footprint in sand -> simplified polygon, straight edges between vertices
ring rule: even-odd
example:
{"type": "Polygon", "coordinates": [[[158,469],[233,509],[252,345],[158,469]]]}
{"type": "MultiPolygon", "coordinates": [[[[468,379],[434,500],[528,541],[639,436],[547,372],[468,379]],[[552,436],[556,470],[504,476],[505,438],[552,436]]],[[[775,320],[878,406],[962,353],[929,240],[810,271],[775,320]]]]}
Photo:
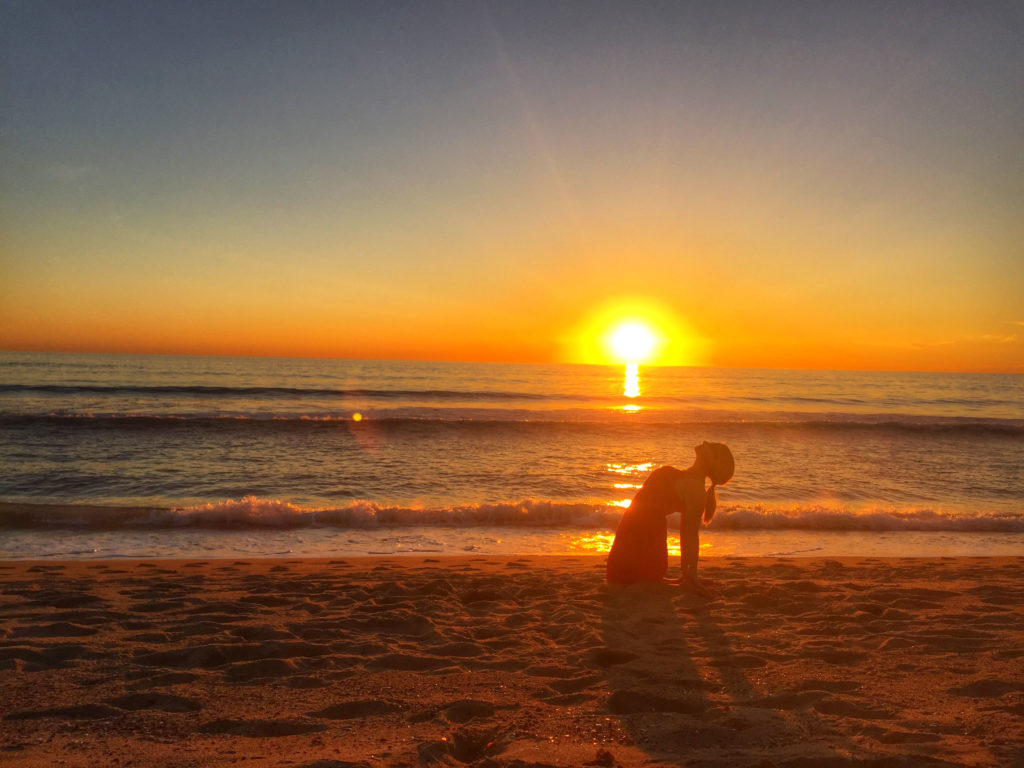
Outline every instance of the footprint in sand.
{"type": "Polygon", "coordinates": [[[496,589],[474,589],[462,593],[458,599],[465,605],[471,605],[484,602],[501,602],[507,599],[507,595],[496,589]]]}
{"type": "Polygon", "coordinates": [[[28,601],[28,605],[33,606],[45,606],[64,609],[70,609],[79,608],[85,605],[89,605],[106,602],[103,599],[95,595],[87,593],[59,593],[45,596],[34,600],[28,601]]]}
{"type": "Polygon", "coordinates": [[[950,688],[947,692],[957,696],[979,698],[997,698],[1009,693],[1024,691],[1024,682],[1018,682],[989,679],[975,681],[965,686],[950,688]]]}
{"type": "Polygon", "coordinates": [[[124,696],[106,700],[106,703],[118,708],[131,711],[155,709],[167,712],[196,712],[202,710],[202,705],[193,699],[167,694],[145,692],[129,694],[124,696]]]}
{"type": "Polygon", "coordinates": [[[390,714],[394,712],[401,711],[403,707],[399,704],[382,700],[371,699],[367,700],[357,700],[344,702],[330,706],[318,711],[309,713],[311,717],[323,718],[335,720],[353,719],[390,714]]]}
{"type": "Polygon", "coordinates": [[[11,634],[16,638],[38,638],[90,636],[99,633],[98,629],[68,622],[58,622],[51,624],[38,626],[16,627],[11,634]]]}
{"type": "Polygon", "coordinates": [[[857,651],[841,649],[823,649],[819,650],[807,651],[802,655],[809,658],[816,658],[833,665],[842,666],[850,666],[868,658],[867,654],[857,651]]]}
{"type": "Polygon", "coordinates": [[[71,720],[88,719],[104,719],[121,715],[123,710],[102,704],[85,704],[72,706],[28,711],[14,712],[4,716],[3,720],[26,720],[48,718],[54,718],[71,720]]]}
{"type": "Polygon", "coordinates": [[[561,707],[570,706],[576,706],[598,698],[594,695],[586,693],[574,693],[576,694],[556,695],[538,695],[538,700],[548,705],[561,707]]]}
{"type": "Polygon", "coordinates": [[[13,662],[22,662],[24,671],[37,671],[72,666],[71,662],[77,659],[96,659],[105,658],[107,654],[93,651],[83,645],[65,644],[34,648],[19,646],[0,648],[0,662],[12,662],[3,666],[10,669],[17,665],[13,662]]]}
{"type": "Polygon", "coordinates": [[[723,668],[759,668],[767,666],[768,662],[766,659],[752,654],[731,654],[723,656],[717,656],[710,662],[712,666],[723,668]]]}
{"type": "Polygon", "coordinates": [[[875,736],[877,741],[887,744],[923,744],[941,741],[942,737],[937,734],[919,731],[912,732],[908,731],[887,731],[883,730],[875,736]]]}
{"type": "Polygon", "coordinates": [[[608,698],[608,710],[614,714],[631,714],[653,712],[668,712],[688,714],[698,714],[706,710],[706,703],[702,698],[698,697],[692,699],[682,698],[663,697],[644,690],[623,689],[615,691],[608,698]]]}
{"type": "Polygon", "coordinates": [[[796,692],[784,693],[738,703],[747,706],[771,709],[788,710],[799,709],[810,706],[829,696],[828,692],[820,690],[806,690],[796,692]]]}
{"type": "Polygon", "coordinates": [[[257,594],[240,598],[241,603],[251,604],[266,607],[281,607],[289,605],[294,601],[290,598],[271,594],[257,594]]]}
{"type": "Polygon", "coordinates": [[[256,738],[267,738],[291,736],[323,731],[327,729],[327,725],[300,719],[268,720],[236,720],[224,719],[210,722],[203,725],[198,729],[200,733],[218,735],[220,734],[256,738]]]}
{"type": "Polygon", "coordinates": [[[153,600],[141,603],[137,603],[131,606],[131,611],[137,613],[162,613],[170,611],[174,611],[186,608],[187,604],[182,600],[153,600]]]}
{"type": "Polygon", "coordinates": [[[449,722],[461,724],[470,722],[475,719],[484,719],[492,717],[495,712],[495,706],[489,702],[474,700],[459,700],[443,706],[445,717],[449,722]]]}
{"type": "Polygon", "coordinates": [[[569,678],[576,674],[578,670],[574,667],[559,666],[551,665],[536,665],[527,667],[523,670],[524,674],[537,677],[569,678]]]}
{"type": "Polygon", "coordinates": [[[601,683],[605,681],[605,675],[590,675],[580,677],[561,679],[547,683],[550,688],[561,694],[574,694],[601,683]]]}
{"type": "Polygon", "coordinates": [[[290,640],[295,639],[295,635],[291,632],[267,625],[260,625],[256,626],[248,626],[236,627],[229,630],[229,634],[236,636],[248,642],[258,642],[276,640],[290,640]]]}
{"type": "Polygon", "coordinates": [[[800,691],[811,690],[818,690],[836,693],[844,693],[854,691],[859,689],[863,686],[862,682],[851,680],[807,680],[797,686],[796,690],[800,691]]]}
{"type": "Polygon", "coordinates": [[[841,699],[828,698],[818,701],[814,706],[815,710],[822,714],[861,719],[893,719],[897,714],[887,710],[841,699]]]}
{"type": "Polygon", "coordinates": [[[315,677],[306,677],[301,676],[289,678],[284,684],[291,688],[306,690],[328,687],[330,683],[323,679],[315,677]]]}
{"type": "Polygon", "coordinates": [[[610,667],[626,663],[637,658],[637,654],[628,651],[605,648],[591,648],[584,656],[584,662],[587,667],[605,669],[610,667]]]}
{"type": "Polygon", "coordinates": [[[224,629],[223,625],[207,620],[187,623],[181,626],[176,633],[176,636],[183,638],[190,637],[209,636],[221,634],[224,629]]]}
{"type": "Polygon", "coordinates": [[[290,676],[296,674],[298,670],[294,662],[289,659],[274,658],[276,659],[265,659],[253,662],[236,663],[227,668],[223,677],[229,682],[245,682],[290,676]]]}
{"type": "Polygon", "coordinates": [[[394,653],[380,655],[372,659],[366,664],[367,668],[379,670],[383,669],[405,671],[428,671],[452,666],[451,661],[440,657],[428,657],[394,653]]]}
{"type": "Polygon", "coordinates": [[[484,653],[485,649],[476,643],[468,642],[452,642],[443,645],[432,647],[426,649],[428,653],[441,657],[470,658],[477,657],[484,653]]]}
{"type": "Polygon", "coordinates": [[[147,688],[170,686],[189,683],[199,679],[201,675],[185,672],[168,672],[150,677],[141,679],[138,685],[143,685],[147,688]]]}

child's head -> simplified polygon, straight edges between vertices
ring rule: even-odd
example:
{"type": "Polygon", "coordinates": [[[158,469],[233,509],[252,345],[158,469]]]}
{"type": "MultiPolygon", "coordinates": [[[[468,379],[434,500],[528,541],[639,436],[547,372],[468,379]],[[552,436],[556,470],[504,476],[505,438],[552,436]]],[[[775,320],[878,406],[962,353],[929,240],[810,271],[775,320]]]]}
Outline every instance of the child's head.
{"type": "Polygon", "coordinates": [[[702,462],[704,471],[712,482],[706,492],[705,508],[703,518],[705,523],[710,523],[714,515],[717,505],[716,486],[727,483],[734,474],[734,459],[728,446],[723,443],[711,443],[706,441],[696,448],[698,459],[702,462]]]}
{"type": "Polygon", "coordinates": [[[735,466],[733,455],[727,445],[723,443],[714,443],[706,441],[696,448],[698,456],[703,460],[705,472],[711,480],[713,485],[722,485],[728,482],[733,475],[735,466]]]}

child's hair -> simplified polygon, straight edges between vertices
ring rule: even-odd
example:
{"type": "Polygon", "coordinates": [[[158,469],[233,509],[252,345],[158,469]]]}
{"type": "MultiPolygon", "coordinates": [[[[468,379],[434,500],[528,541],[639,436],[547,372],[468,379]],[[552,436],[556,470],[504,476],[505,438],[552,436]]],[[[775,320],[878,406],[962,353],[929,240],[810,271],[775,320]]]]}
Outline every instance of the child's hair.
{"type": "Polygon", "coordinates": [[[734,473],[734,459],[728,446],[723,443],[708,443],[708,449],[710,464],[707,475],[711,478],[712,483],[706,492],[705,511],[704,516],[705,522],[710,522],[716,510],[717,502],[716,486],[727,483],[734,473]]]}

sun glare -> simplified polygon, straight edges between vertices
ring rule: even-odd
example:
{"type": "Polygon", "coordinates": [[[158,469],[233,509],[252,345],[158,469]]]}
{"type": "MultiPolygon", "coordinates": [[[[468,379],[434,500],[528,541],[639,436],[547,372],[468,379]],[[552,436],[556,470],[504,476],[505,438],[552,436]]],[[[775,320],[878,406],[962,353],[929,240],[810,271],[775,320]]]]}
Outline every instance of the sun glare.
{"type": "Polygon", "coordinates": [[[620,362],[635,364],[647,361],[654,350],[657,343],[657,338],[655,334],[648,326],[641,322],[625,322],[614,328],[608,338],[608,342],[613,352],[620,362]]]}
{"type": "Polygon", "coordinates": [[[566,337],[566,361],[596,364],[689,365],[704,364],[703,341],[684,319],[667,306],[647,297],[626,297],[611,300],[594,308],[566,337]]]}

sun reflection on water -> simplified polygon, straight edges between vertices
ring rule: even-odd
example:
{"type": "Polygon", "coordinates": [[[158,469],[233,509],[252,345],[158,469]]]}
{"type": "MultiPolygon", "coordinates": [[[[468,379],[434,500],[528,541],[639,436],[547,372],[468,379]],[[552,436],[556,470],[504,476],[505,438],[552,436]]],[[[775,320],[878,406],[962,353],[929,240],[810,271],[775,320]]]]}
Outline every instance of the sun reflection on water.
{"type": "MultiPolygon", "coordinates": [[[[625,367],[625,371],[623,387],[623,396],[630,399],[636,398],[640,396],[639,370],[637,363],[628,363],[625,367]]],[[[643,406],[636,403],[628,403],[628,404],[612,406],[613,409],[628,413],[635,413],[643,410],[643,406]]]]}
{"type": "Polygon", "coordinates": [[[639,375],[638,363],[630,363],[625,365],[625,371],[623,395],[628,398],[634,398],[640,396],[639,375]]]}
{"type": "Polygon", "coordinates": [[[654,469],[654,461],[634,464],[616,463],[608,463],[606,466],[607,470],[612,473],[625,476],[635,476],[649,472],[654,469]]]}
{"type": "MultiPolygon", "coordinates": [[[[572,537],[568,542],[569,551],[597,554],[603,554],[610,551],[614,538],[614,532],[587,532],[572,537]]],[[[678,558],[680,554],[680,540],[678,536],[670,533],[667,539],[667,548],[670,558],[678,558]]],[[[711,547],[710,543],[702,542],[700,546],[701,552],[706,554],[706,550],[711,547]]],[[[669,565],[676,565],[671,561],[669,565]]]]}
{"type": "Polygon", "coordinates": [[[614,539],[614,534],[609,532],[593,532],[574,536],[569,543],[569,549],[573,551],[580,551],[594,553],[607,553],[611,548],[612,543],[614,539]]]}

